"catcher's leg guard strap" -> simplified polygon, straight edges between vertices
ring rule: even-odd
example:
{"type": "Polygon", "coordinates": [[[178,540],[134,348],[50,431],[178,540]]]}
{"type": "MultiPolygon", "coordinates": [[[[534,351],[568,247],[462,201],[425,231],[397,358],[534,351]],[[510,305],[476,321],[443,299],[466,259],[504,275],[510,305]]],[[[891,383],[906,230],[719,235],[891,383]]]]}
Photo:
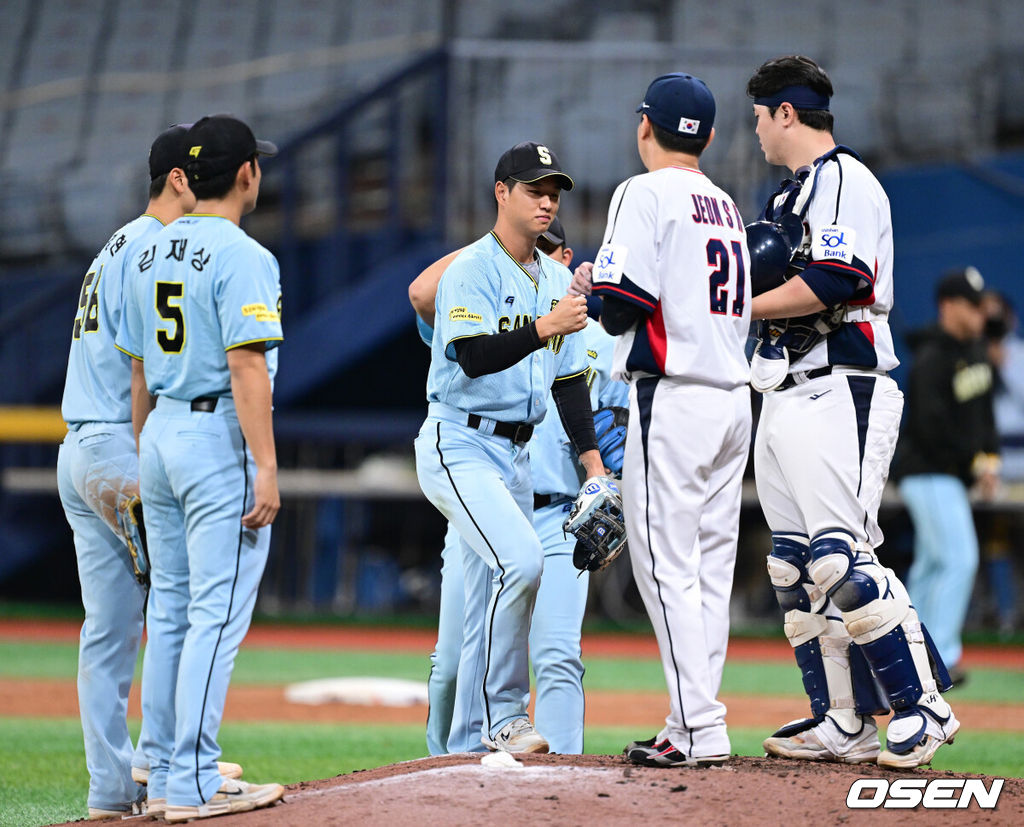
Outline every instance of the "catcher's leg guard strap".
{"type": "Polygon", "coordinates": [[[839,727],[845,731],[856,732],[860,724],[853,716],[855,704],[848,654],[850,641],[842,622],[835,618],[830,620],[825,616],[826,598],[823,591],[813,582],[806,569],[811,553],[805,538],[776,532],[773,536],[773,550],[767,561],[768,570],[780,607],[785,610],[785,633],[794,650],[805,690],[810,700],[812,715],[818,720],[829,711],[839,727]]]}
{"type": "Polygon", "coordinates": [[[786,614],[786,633],[793,647],[805,691],[810,699],[812,715],[819,719],[827,713],[842,731],[853,734],[859,730],[858,714],[870,714],[867,707],[878,706],[869,692],[862,702],[858,693],[864,694],[855,681],[850,659],[850,640],[841,620],[827,618],[821,614],[791,611],[786,614]]]}

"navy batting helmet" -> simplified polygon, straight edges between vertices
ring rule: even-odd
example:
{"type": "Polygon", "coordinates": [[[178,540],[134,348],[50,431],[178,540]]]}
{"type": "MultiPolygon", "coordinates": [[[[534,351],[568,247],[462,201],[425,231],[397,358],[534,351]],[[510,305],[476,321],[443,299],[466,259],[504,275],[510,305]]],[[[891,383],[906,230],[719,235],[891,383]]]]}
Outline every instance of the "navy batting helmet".
{"type": "Polygon", "coordinates": [[[803,239],[803,223],[799,217],[791,213],[786,213],[779,222],[765,221],[757,221],[746,226],[746,237],[751,263],[751,283],[752,295],[757,296],[785,283],[793,254],[803,239]]]}

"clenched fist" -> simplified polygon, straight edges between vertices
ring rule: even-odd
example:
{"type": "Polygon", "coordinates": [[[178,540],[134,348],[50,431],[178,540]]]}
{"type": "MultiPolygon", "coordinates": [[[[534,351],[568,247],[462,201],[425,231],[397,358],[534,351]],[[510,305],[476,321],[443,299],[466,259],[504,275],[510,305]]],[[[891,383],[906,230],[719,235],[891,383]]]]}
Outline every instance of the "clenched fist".
{"type": "Polygon", "coordinates": [[[555,335],[567,335],[583,329],[587,322],[587,306],[586,299],[582,296],[567,295],[556,304],[549,313],[538,318],[536,324],[538,337],[543,341],[555,335]]]}

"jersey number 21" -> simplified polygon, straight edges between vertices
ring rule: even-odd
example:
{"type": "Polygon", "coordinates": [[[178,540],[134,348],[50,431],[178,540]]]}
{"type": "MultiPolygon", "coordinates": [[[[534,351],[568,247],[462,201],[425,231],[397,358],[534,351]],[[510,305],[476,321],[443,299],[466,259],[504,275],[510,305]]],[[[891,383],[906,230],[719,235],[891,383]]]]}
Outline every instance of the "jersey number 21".
{"type": "Polygon", "coordinates": [[[731,312],[733,316],[743,316],[745,296],[745,269],[742,254],[742,241],[732,241],[729,249],[721,239],[710,239],[706,244],[707,263],[714,268],[709,277],[710,313],[723,315],[729,312],[729,283],[732,270],[736,273],[735,297],[731,304],[731,312]],[[735,266],[731,265],[731,261],[735,262],[735,266]]]}

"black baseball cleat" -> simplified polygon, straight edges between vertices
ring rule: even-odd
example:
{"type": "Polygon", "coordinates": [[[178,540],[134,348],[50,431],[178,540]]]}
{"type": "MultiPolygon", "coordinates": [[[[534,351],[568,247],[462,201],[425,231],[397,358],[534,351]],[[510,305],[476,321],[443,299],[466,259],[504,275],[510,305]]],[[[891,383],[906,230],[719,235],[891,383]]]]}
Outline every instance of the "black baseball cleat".
{"type": "Polygon", "coordinates": [[[639,748],[652,748],[656,742],[657,738],[656,736],[649,739],[638,741],[633,741],[628,744],[623,751],[623,754],[628,757],[630,752],[639,748]]]}
{"type": "Polygon", "coordinates": [[[626,749],[625,753],[628,760],[638,765],[654,767],[681,767],[700,768],[724,765],[731,757],[727,754],[704,756],[688,756],[679,751],[667,740],[655,743],[655,738],[647,741],[631,743],[626,749]]]}

